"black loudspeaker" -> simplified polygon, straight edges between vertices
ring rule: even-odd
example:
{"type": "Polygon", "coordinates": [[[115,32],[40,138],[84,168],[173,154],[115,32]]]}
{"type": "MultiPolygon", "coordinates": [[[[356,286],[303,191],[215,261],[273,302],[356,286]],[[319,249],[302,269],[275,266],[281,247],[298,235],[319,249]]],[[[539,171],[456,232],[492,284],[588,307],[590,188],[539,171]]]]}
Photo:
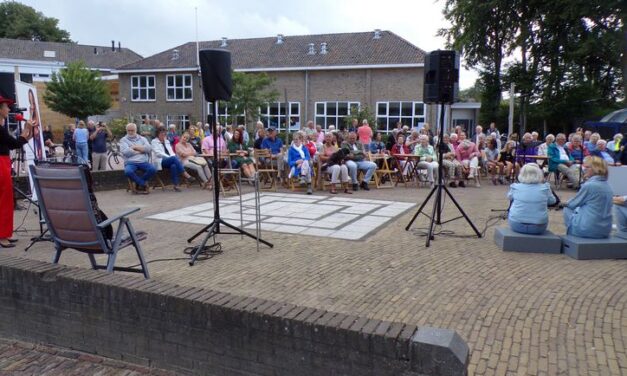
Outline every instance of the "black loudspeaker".
{"type": "Polygon", "coordinates": [[[232,90],[231,61],[231,52],[217,49],[206,49],[199,51],[199,57],[203,86],[206,101],[212,102],[216,100],[223,100],[227,101],[231,100],[232,90]]]}
{"type": "Polygon", "coordinates": [[[437,103],[454,103],[458,101],[459,81],[459,69],[460,65],[458,52],[447,50],[438,50],[430,53],[425,57],[424,76],[424,90],[423,92],[424,102],[428,104],[437,103]]]}
{"type": "Polygon", "coordinates": [[[0,73],[0,96],[11,99],[15,102],[16,101],[15,84],[15,75],[12,73],[0,73]]]}

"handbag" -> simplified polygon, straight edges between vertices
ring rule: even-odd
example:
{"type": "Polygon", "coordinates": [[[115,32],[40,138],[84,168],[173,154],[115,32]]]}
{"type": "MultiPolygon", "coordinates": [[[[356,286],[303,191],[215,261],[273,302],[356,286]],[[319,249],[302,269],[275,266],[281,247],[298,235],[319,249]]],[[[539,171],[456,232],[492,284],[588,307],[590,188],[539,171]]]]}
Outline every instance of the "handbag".
{"type": "Polygon", "coordinates": [[[191,162],[202,167],[206,166],[207,165],[207,161],[204,158],[195,156],[194,157],[190,157],[189,160],[191,162]]]}

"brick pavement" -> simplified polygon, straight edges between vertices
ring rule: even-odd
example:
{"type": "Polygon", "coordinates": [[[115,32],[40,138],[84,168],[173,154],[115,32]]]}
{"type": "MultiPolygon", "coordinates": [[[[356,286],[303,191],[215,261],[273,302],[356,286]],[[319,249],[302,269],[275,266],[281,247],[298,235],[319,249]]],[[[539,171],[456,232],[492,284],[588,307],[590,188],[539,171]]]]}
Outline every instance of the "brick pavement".
{"type": "Polygon", "coordinates": [[[137,376],[144,375],[173,376],[172,372],[139,366],[84,353],[51,346],[6,339],[0,339],[0,376],[27,376],[31,375],[48,376],[84,376],[88,375],[109,376],[137,376]]]}
{"type": "MultiPolygon", "coordinates": [[[[523,254],[499,251],[493,243],[492,228],[483,239],[460,237],[472,233],[462,219],[446,225],[443,229],[455,231],[454,236],[437,236],[431,247],[426,248],[417,228],[426,226],[427,222],[421,218],[410,232],[403,231],[412,214],[411,210],[369,236],[357,241],[263,232],[264,238],[276,244],[273,249],[262,247],[258,253],[253,242],[236,236],[221,237],[225,253],[190,267],[185,260],[160,261],[149,264],[153,279],[186,286],[206,287],[245,296],[253,296],[379,319],[454,329],[467,341],[471,349],[470,374],[589,375],[618,375],[627,373],[627,260],[577,261],[562,255],[523,254]]],[[[142,211],[134,217],[134,227],[148,231],[150,237],[143,245],[148,260],[182,257],[187,238],[201,227],[197,225],[148,220],[144,217],[170,210],[208,202],[211,194],[195,188],[179,194],[157,190],[147,196],[132,196],[123,191],[102,192],[97,194],[102,208],[111,215],[129,207],[141,207],[142,211]]],[[[492,208],[507,208],[506,187],[486,185],[482,188],[454,189],[455,196],[481,230],[484,226],[492,208]]],[[[351,197],[414,202],[421,202],[429,190],[412,188],[358,192],[351,197]]],[[[42,260],[51,260],[52,249],[49,243],[39,243],[26,255],[22,250],[26,243],[22,240],[19,247],[7,253],[42,260]]],[[[70,265],[88,267],[87,258],[82,254],[69,253],[62,255],[61,262],[70,265]]],[[[564,233],[560,212],[550,212],[550,229],[556,233],[564,233]]],[[[119,264],[134,264],[131,251],[120,253],[119,264]]],[[[36,216],[28,214],[24,227],[33,230],[36,225],[36,216]]],[[[457,214],[447,205],[444,215],[445,219],[457,214]]],[[[561,191],[563,201],[572,196],[571,192],[561,191]]],[[[16,223],[20,223],[24,212],[16,212],[16,223]]],[[[25,239],[33,235],[33,231],[19,235],[25,239]]]]}

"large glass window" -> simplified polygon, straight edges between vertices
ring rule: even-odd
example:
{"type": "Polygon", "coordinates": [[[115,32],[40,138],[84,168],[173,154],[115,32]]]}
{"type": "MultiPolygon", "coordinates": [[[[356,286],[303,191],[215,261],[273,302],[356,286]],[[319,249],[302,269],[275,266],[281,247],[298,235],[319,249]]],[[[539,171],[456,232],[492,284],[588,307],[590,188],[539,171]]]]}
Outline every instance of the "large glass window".
{"type": "Polygon", "coordinates": [[[166,75],[166,97],[168,101],[190,101],[193,99],[192,84],[192,78],[191,74],[181,74],[177,75],[166,75]]]}
{"type": "Polygon", "coordinates": [[[321,125],[324,130],[328,129],[328,125],[334,125],[338,130],[341,125],[345,124],[345,117],[349,116],[356,111],[358,111],[360,104],[359,102],[315,102],[315,123],[321,125]]]}
{"type": "Polygon", "coordinates": [[[144,75],[142,76],[131,76],[131,101],[155,101],[155,75],[144,75]]]}
{"type": "Polygon", "coordinates": [[[399,121],[404,125],[411,127],[417,127],[425,122],[425,110],[424,103],[420,102],[411,102],[377,102],[377,129],[384,132],[391,132],[399,121]]]}
{"type": "Polygon", "coordinates": [[[290,124],[289,126],[290,130],[296,130],[300,129],[301,122],[300,115],[300,102],[289,102],[289,114],[286,110],[286,103],[282,102],[271,102],[266,105],[261,107],[259,113],[259,119],[264,123],[265,127],[272,127],[281,131],[286,129],[286,118],[289,118],[290,124]]]}
{"type": "MultiPolygon", "coordinates": [[[[221,101],[218,104],[218,112],[217,110],[218,123],[224,126],[228,124],[236,125],[245,124],[245,114],[242,112],[238,114],[237,108],[233,109],[229,107],[227,102],[221,101]]],[[[213,102],[209,102],[207,106],[208,112],[208,123],[212,124],[213,120],[213,114],[215,110],[215,106],[213,102]]]]}
{"type": "Polygon", "coordinates": [[[168,114],[166,117],[166,125],[168,128],[170,124],[174,124],[176,125],[179,132],[187,129],[190,125],[190,116],[186,114],[168,114]]]}

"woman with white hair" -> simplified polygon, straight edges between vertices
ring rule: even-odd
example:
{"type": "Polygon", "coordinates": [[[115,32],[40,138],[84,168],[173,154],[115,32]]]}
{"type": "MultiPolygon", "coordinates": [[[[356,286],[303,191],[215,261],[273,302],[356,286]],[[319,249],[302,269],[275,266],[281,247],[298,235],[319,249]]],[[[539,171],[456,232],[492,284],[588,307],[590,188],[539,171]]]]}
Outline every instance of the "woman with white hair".
{"type": "Polygon", "coordinates": [[[544,183],[544,174],[537,164],[533,163],[527,163],[522,167],[518,176],[518,182],[511,185],[507,196],[511,203],[508,216],[508,221],[511,229],[516,232],[527,234],[541,234],[545,232],[548,226],[548,205],[552,205],[556,203],[556,199],[551,190],[549,183],[544,183]]]}
{"type": "Polygon", "coordinates": [[[618,133],[614,135],[612,140],[607,143],[607,149],[608,149],[616,155],[618,155],[618,154],[620,150],[620,146],[623,136],[621,133],[618,133]]]}
{"type": "Polygon", "coordinates": [[[438,167],[437,156],[433,147],[429,143],[429,137],[426,135],[421,135],[419,138],[419,144],[415,146],[414,151],[414,155],[418,156],[420,159],[417,165],[417,168],[422,169],[427,169],[427,173],[428,181],[432,187],[434,185],[434,181],[438,179],[438,167]]]}

